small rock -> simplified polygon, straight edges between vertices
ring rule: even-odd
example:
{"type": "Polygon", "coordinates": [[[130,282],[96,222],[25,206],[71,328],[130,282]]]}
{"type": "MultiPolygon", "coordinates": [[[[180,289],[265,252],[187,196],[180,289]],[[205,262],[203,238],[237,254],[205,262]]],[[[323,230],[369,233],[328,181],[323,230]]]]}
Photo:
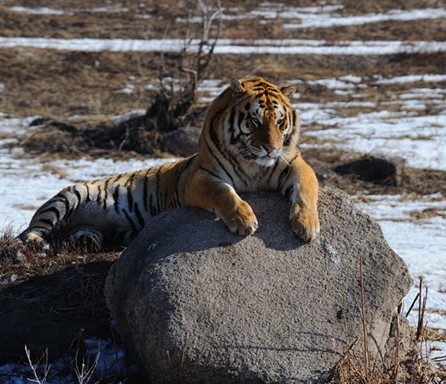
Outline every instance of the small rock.
{"type": "Polygon", "coordinates": [[[396,163],[390,160],[371,156],[366,158],[358,159],[353,161],[336,167],[334,171],[342,175],[350,174],[359,179],[372,182],[376,184],[389,185],[397,185],[397,167],[396,163]]]}

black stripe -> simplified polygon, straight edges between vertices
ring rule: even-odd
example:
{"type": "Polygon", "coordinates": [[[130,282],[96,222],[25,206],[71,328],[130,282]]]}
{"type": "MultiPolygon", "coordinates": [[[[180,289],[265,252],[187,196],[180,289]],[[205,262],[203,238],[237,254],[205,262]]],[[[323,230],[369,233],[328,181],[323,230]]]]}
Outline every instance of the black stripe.
{"type": "Polygon", "coordinates": [[[57,217],[57,221],[61,220],[60,219],[60,214],[59,209],[53,206],[45,209],[40,212],[40,214],[45,214],[43,213],[51,212],[55,213],[56,217],[57,217]]]}
{"type": "Polygon", "coordinates": [[[135,176],[135,173],[133,173],[130,177],[128,181],[126,186],[127,188],[127,197],[129,210],[132,211],[133,207],[133,200],[132,191],[131,189],[133,185],[133,181],[135,176]]]}
{"type": "MultiPolygon", "coordinates": [[[[239,112],[239,114],[237,122],[238,126],[234,126],[235,116],[234,117],[231,122],[231,128],[230,126],[231,131],[231,135],[230,144],[234,144],[241,140],[240,139],[241,135],[243,134],[242,127],[242,123],[245,116],[244,112],[239,112]]],[[[232,109],[235,110],[235,108],[232,109]]]]}
{"type": "Polygon", "coordinates": [[[293,185],[290,186],[285,190],[284,195],[285,196],[289,198],[290,198],[290,195],[293,189],[293,185]]]}
{"type": "Polygon", "coordinates": [[[114,203],[114,207],[116,212],[119,213],[119,208],[118,204],[119,198],[119,184],[115,189],[115,190],[113,194],[114,203]]]}
{"type": "Polygon", "coordinates": [[[183,171],[187,169],[190,165],[193,159],[194,160],[198,154],[197,152],[196,154],[192,155],[187,161],[183,170],[183,171]]]}
{"type": "Polygon", "coordinates": [[[155,195],[157,199],[156,203],[157,207],[157,213],[161,212],[160,207],[160,179],[161,167],[160,167],[157,172],[156,175],[156,195],[155,195]]]}
{"type": "Polygon", "coordinates": [[[72,189],[78,200],[78,205],[81,201],[81,196],[80,192],[75,188],[77,187],[73,187],[72,189]]]}
{"type": "Polygon", "coordinates": [[[238,126],[240,130],[241,128],[241,126],[243,121],[245,117],[245,114],[244,113],[240,111],[239,113],[238,120],[238,126]]]}
{"type": "Polygon", "coordinates": [[[201,166],[199,168],[204,171],[210,174],[214,177],[221,180],[221,179],[218,175],[211,171],[201,166]]]}
{"type": "MultiPolygon", "coordinates": [[[[225,156],[225,152],[222,150],[221,145],[215,132],[215,130],[213,126],[211,126],[209,131],[211,140],[213,144],[217,150],[224,158],[228,158],[225,156]]],[[[217,161],[228,176],[232,179],[231,175],[230,175],[221,163],[218,158],[216,158],[215,154],[211,150],[209,151],[217,161]]],[[[209,147],[209,143],[207,143],[208,145],[209,147]]]]}
{"type": "Polygon", "coordinates": [[[290,167],[295,159],[300,155],[298,154],[297,154],[292,158],[294,159],[290,160],[286,167],[284,169],[279,176],[278,180],[278,184],[279,190],[282,190],[284,183],[284,178],[286,178],[289,172],[290,168],[290,167]]]}
{"type": "Polygon", "coordinates": [[[293,125],[295,125],[295,121],[297,121],[297,112],[293,109],[289,115],[290,125],[293,130],[297,128],[293,125]]]}
{"type": "Polygon", "coordinates": [[[243,134],[247,135],[240,129],[237,135],[234,133],[237,133],[233,130],[231,133],[230,144],[234,145],[239,142],[242,135],[243,134]]]}
{"type": "Polygon", "coordinates": [[[197,158],[198,153],[196,153],[188,158],[185,163],[181,164],[183,167],[182,169],[178,170],[179,167],[177,167],[177,171],[179,175],[176,180],[175,192],[177,205],[176,206],[178,207],[182,205],[180,202],[181,198],[180,200],[179,190],[178,190],[181,179],[186,176],[186,172],[188,169],[192,164],[193,160],[197,158]]]}
{"type": "Polygon", "coordinates": [[[64,217],[64,220],[68,220],[71,216],[73,213],[75,209],[76,208],[70,208],[66,213],[64,217]]]}
{"type": "Polygon", "coordinates": [[[267,184],[270,185],[271,179],[275,172],[277,168],[280,163],[280,160],[277,160],[272,169],[268,179],[267,184]]]}
{"type": "Polygon", "coordinates": [[[65,204],[65,214],[66,216],[70,208],[70,204],[69,200],[66,196],[62,196],[64,204],[65,204]]]}
{"type": "Polygon", "coordinates": [[[157,213],[154,206],[153,205],[153,196],[154,195],[150,194],[149,203],[150,211],[150,215],[153,216],[151,217],[156,216],[157,213]]]}
{"type": "Polygon", "coordinates": [[[239,165],[237,161],[231,156],[230,156],[226,159],[230,162],[233,169],[233,170],[239,179],[243,181],[246,186],[247,184],[246,178],[247,179],[249,179],[248,175],[245,172],[239,165]]]}
{"type": "MultiPolygon", "coordinates": [[[[210,136],[213,143],[216,148],[226,160],[228,160],[231,164],[232,168],[239,178],[241,180],[246,184],[246,178],[248,178],[246,174],[239,166],[235,160],[224,151],[222,149],[219,142],[217,137],[214,131],[211,126],[210,132],[210,136]],[[241,177],[240,172],[243,174],[243,178],[241,177]]],[[[212,155],[218,163],[222,169],[228,176],[231,179],[232,185],[235,185],[234,179],[220,161],[210,149],[211,156],[212,155]]],[[[209,144],[206,140],[206,142],[209,147],[209,144]]]]}
{"type": "Polygon", "coordinates": [[[136,225],[131,218],[128,212],[126,211],[128,210],[123,209],[123,212],[127,220],[130,224],[132,229],[132,232],[136,232],[137,231],[136,226],[136,225]]]}
{"type": "Polygon", "coordinates": [[[235,112],[235,108],[234,106],[231,110],[229,121],[230,128],[232,129],[234,128],[235,112]]]}
{"type": "Polygon", "coordinates": [[[137,203],[136,202],[134,208],[135,214],[136,216],[141,228],[143,228],[145,226],[145,222],[142,216],[137,203]]]}
{"type": "MultiPolygon", "coordinates": [[[[220,167],[226,174],[230,179],[232,183],[232,185],[235,185],[234,181],[232,177],[220,161],[213,152],[213,151],[209,150],[210,153],[217,162],[220,167]]],[[[223,154],[219,148],[217,146],[217,150],[223,155],[223,154]]]]}
{"type": "Polygon", "coordinates": [[[42,218],[38,220],[40,221],[38,222],[49,225],[51,227],[53,227],[53,222],[50,220],[43,218],[42,218]]]}
{"type": "Polygon", "coordinates": [[[53,202],[58,201],[62,201],[65,205],[65,213],[68,212],[70,205],[68,198],[65,195],[61,193],[58,193],[51,201],[53,202]]]}
{"type": "Polygon", "coordinates": [[[108,187],[110,180],[111,179],[107,179],[104,186],[104,195],[103,208],[106,209],[106,206],[108,198],[108,187]]]}
{"type": "Polygon", "coordinates": [[[173,208],[179,207],[180,205],[179,200],[178,187],[178,183],[177,186],[176,186],[174,195],[173,200],[173,208]]]}
{"type": "Polygon", "coordinates": [[[148,209],[147,199],[148,191],[148,176],[147,176],[150,171],[150,167],[146,172],[144,176],[143,196],[144,209],[147,213],[148,209]]]}
{"type": "MultiPolygon", "coordinates": [[[[96,203],[99,205],[101,205],[101,192],[102,190],[100,184],[98,187],[98,192],[96,200],[96,203]]],[[[105,210],[105,204],[104,202],[104,207],[103,207],[105,210]]]]}
{"type": "Polygon", "coordinates": [[[91,201],[90,198],[90,194],[89,187],[87,183],[84,183],[84,185],[86,188],[87,194],[86,198],[86,202],[90,202],[91,201]]]}

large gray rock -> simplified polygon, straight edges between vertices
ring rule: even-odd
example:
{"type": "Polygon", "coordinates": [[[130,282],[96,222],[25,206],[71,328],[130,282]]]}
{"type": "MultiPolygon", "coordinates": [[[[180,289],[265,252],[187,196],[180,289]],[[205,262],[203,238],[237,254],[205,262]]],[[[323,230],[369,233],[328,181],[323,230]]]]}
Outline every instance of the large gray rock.
{"type": "MultiPolygon", "coordinates": [[[[360,356],[363,331],[358,305],[361,301],[360,276],[360,256],[363,255],[363,273],[368,343],[373,359],[377,356],[382,369],[388,368],[393,359],[395,341],[390,338],[390,326],[396,307],[408,291],[412,283],[405,263],[389,248],[377,223],[357,209],[346,194],[336,189],[326,188],[320,191],[319,211],[321,226],[321,236],[318,242],[304,244],[292,233],[288,219],[290,204],[285,198],[273,193],[258,193],[245,196],[259,219],[259,230],[252,236],[241,238],[230,233],[222,221],[216,220],[211,213],[196,208],[183,208],[169,211],[156,217],[126,250],[112,268],[106,283],[107,302],[127,348],[139,362],[148,382],[159,383],[181,382],[186,383],[312,383],[325,379],[345,350],[344,313],[348,324],[348,341],[350,345],[360,338],[355,350],[360,356]],[[334,354],[329,335],[338,354],[334,354]],[[343,303],[343,285],[345,289],[345,307],[343,303]],[[374,353],[380,345],[380,354],[374,353]]],[[[404,338],[408,332],[401,328],[399,338],[404,338]]],[[[408,350],[398,352],[403,360],[408,350]]]]}

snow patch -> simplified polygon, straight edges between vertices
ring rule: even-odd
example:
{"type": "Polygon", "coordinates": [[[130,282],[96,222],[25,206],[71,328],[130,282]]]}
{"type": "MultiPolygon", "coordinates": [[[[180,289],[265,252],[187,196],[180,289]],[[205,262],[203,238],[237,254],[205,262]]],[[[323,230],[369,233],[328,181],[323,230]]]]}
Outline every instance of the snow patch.
{"type": "MultiPolygon", "coordinates": [[[[339,41],[334,44],[326,41],[302,40],[276,40],[278,41],[268,40],[269,45],[264,45],[265,40],[242,40],[238,42],[226,39],[220,39],[214,51],[215,54],[314,54],[329,55],[382,55],[402,53],[430,53],[446,51],[446,42],[418,41],[407,42],[397,41],[339,41]]],[[[151,40],[121,39],[93,39],[89,38],[79,39],[56,39],[12,37],[0,37],[0,47],[30,47],[44,49],[97,52],[105,51],[120,52],[136,51],[147,52],[157,51],[162,52],[175,52],[181,50],[184,45],[184,41],[180,39],[155,39],[151,40]]],[[[191,40],[190,51],[198,50],[199,40],[191,40]]]]}
{"type": "Polygon", "coordinates": [[[319,13],[304,15],[296,13],[294,18],[301,19],[299,23],[287,23],[282,26],[285,28],[291,29],[314,28],[327,28],[337,26],[342,26],[361,25],[386,21],[409,21],[425,19],[438,19],[446,17],[446,10],[442,8],[426,8],[424,9],[402,10],[392,10],[384,14],[379,14],[371,13],[359,16],[345,16],[345,17],[319,13]]]}

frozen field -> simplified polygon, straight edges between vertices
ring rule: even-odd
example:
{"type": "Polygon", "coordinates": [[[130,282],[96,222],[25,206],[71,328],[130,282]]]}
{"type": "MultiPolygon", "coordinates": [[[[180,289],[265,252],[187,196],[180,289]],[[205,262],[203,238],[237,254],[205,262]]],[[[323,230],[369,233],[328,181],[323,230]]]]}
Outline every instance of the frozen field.
{"type": "MultiPolygon", "coordinates": [[[[299,104],[298,97],[294,102],[296,109],[300,112],[303,126],[303,136],[317,135],[320,144],[310,144],[326,151],[332,146],[390,157],[395,156],[405,159],[410,166],[422,168],[446,169],[446,109],[440,109],[437,116],[418,117],[416,111],[406,112],[405,106],[415,104],[421,109],[441,105],[445,100],[446,89],[430,89],[428,94],[423,86],[423,80],[409,78],[404,81],[416,81],[410,92],[401,94],[394,101],[402,110],[394,113],[382,112],[360,113],[349,117],[339,117],[336,108],[339,104],[299,104]],[[314,121],[326,128],[319,130],[312,125],[311,131],[305,128],[314,121]]],[[[429,288],[428,308],[433,312],[428,314],[428,324],[433,327],[446,329],[446,316],[442,309],[446,308],[446,231],[446,196],[437,195],[422,197],[398,196],[370,196],[367,202],[361,202],[361,197],[356,197],[360,208],[380,222],[387,240],[397,253],[406,260],[414,278],[423,277],[429,288]],[[409,213],[433,208],[438,213],[434,216],[426,219],[416,219],[409,213]]],[[[15,148],[11,153],[5,149],[0,149],[0,169],[2,181],[0,192],[0,214],[2,227],[12,225],[16,231],[24,229],[36,208],[64,187],[77,182],[144,168],[168,161],[164,159],[154,160],[114,161],[110,159],[100,159],[93,162],[86,160],[62,160],[42,162],[24,157],[20,148],[15,148]]],[[[0,117],[0,131],[6,136],[25,135],[30,128],[26,125],[33,119],[20,119],[0,117]]],[[[357,87],[361,85],[361,79],[354,78],[324,80],[336,91],[350,92],[355,99],[357,87]]],[[[200,89],[211,98],[222,90],[215,82],[207,81],[200,89]]],[[[372,102],[364,100],[360,102],[346,103],[343,108],[363,106],[368,108],[372,102]]],[[[416,294],[415,288],[408,297],[409,302],[416,294]]],[[[6,137],[0,144],[9,142],[14,139],[6,137]]]]}
{"type": "MultiPolygon", "coordinates": [[[[322,87],[330,97],[322,97],[316,102],[308,102],[305,95],[296,94],[292,102],[301,117],[303,147],[316,148],[321,151],[329,151],[334,148],[356,153],[402,159],[408,167],[446,171],[446,74],[430,72],[422,74],[376,75],[347,74],[312,79],[284,78],[282,82],[305,87],[322,87]]],[[[379,221],[389,245],[405,260],[416,284],[421,276],[424,285],[429,287],[426,319],[427,325],[438,330],[440,334],[446,333],[446,196],[436,192],[426,196],[410,195],[371,195],[364,193],[353,197],[359,208],[379,221]]],[[[86,160],[45,160],[30,158],[17,144],[17,138],[37,128],[28,125],[37,116],[21,117],[3,111],[0,103],[0,228],[12,227],[16,234],[25,228],[35,209],[65,186],[78,182],[149,167],[169,160],[163,159],[117,161],[110,159],[86,160]]],[[[373,40],[281,39],[222,38],[216,49],[216,55],[234,54],[241,55],[259,54],[290,55],[376,55],[446,52],[446,36],[444,38],[418,41],[394,40],[373,40]]],[[[318,7],[292,7],[277,3],[261,3],[258,8],[242,15],[237,7],[226,9],[224,19],[230,22],[241,20],[258,20],[261,25],[270,25],[279,15],[283,20],[282,28],[292,31],[308,29],[359,26],[392,21],[396,22],[421,21],[446,18],[446,11],[443,7],[406,10],[399,9],[362,15],[346,16],[341,1],[328,4],[322,2],[318,7]]],[[[0,36],[0,51],[13,48],[24,49],[49,49],[65,51],[114,52],[133,52],[174,51],[183,43],[178,39],[115,39],[81,38],[72,39],[40,37],[0,36]]],[[[70,10],[53,8],[29,8],[15,5],[11,2],[10,12],[20,15],[73,17],[77,13],[129,13],[130,9],[114,7],[70,10]]],[[[200,90],[201,101],[208,103],[225,88],[220,80],[203,80],[200,90]]],[[[446,343],[433,343],[436,349],[430,356],[446,363],[446,343]]],[[[403,303],[406,312],[417,293],[417,287],[413,287],[403,303]]],[[[134,84],[130,82],[114,92],[130,95],[135,91],[134,84]]],[[[0,94],[8,92],[6,80],[0,77],[0,94]]],[[[141,84],[147,89],[152,89],[158,85],[154,79],[141,84]]],[[[409,319],[414,326],[417,321],[417,312],[413,310],[409,319]]],[[[149,8],[139,16],[148,19],[152,17],[149,8]]],[[[7,383],[27,382],[22,378],[7,383]]]]}

